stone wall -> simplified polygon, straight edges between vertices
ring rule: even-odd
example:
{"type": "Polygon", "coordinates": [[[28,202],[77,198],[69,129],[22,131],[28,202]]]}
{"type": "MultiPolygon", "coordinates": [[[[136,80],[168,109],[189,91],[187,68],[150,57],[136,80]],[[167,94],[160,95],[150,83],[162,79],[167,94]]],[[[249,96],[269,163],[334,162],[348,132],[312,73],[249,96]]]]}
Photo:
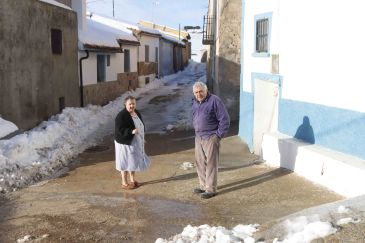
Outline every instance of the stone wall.
{"type": "Polygon", "coordinates": [[[77,17],[74,11],[69,10],[36,0],[1,0],[0,9],[0,44],[1,48],[0,57],[0,115],[5,119],[14,123],[21,129],[26,130],[31,128],[61,111],[61,107],[80,106],[77,46],[77,17]],[[51,29],[57,29],[61,31],[62,37],[62,54],[53,54],[51,44],[51,29]]]}
{"type": "Polygon", "coordinates": [[[138,72],[139,76],[141,76],[153,74],[157,74],[158,72],[158,64],[154,62],[147,62],[149,63],[143,62],[138,62],[138,72]]]}
{"type": "Polygon", "coordinates": [[[240,80],[240,45],[241,39],[240,35],[241,29],[241,0],[219,0],[219,5],[218,16],[219,20],[217,45],[215,47],[211,47],[211,51],[216,52],[210,54],[209,61],[209,71],[213,70],[213,66],[215,61],[216,69],[215,76],[206,75],[210,82],[210,85],[214,93],[221,97],[227,107],[232,120],[239,120],[240,80]],[[213,57],[216,60],[212,60],[213,57]]]}
{"type": "Polygon", "coordinates": [[[127,91],[136,89],[138,86],[138,72],[132,72],[128,73],[118,73],[118,80],[114,81],[102,82],[101,83],[84,86],[84,104],[104,105],[120,96],[127,91]]]}

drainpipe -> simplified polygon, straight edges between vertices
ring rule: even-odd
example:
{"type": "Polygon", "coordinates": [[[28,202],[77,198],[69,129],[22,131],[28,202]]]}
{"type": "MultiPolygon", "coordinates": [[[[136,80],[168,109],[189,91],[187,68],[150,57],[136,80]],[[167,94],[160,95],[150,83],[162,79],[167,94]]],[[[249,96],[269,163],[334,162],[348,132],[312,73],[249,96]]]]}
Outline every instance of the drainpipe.
{"type": "Polygon", "coordinates": [[[81,58],[80,58],[79,62],[79,66],[80,70],[79,69],[80,75],[80,101],[81,107],[84,107],[83,96],[83,79],[82,66],[82,62],[83,60],[88,58],[89,56],[89,51],[87,50],[85,50],[86,54],[86,56],[85,56],[81,58]]]}

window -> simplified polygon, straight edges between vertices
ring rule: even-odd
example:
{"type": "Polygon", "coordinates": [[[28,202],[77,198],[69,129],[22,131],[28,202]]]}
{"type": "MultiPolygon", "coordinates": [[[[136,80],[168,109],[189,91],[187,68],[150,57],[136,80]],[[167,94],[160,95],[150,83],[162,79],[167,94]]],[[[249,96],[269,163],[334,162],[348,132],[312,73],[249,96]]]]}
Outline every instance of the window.
{"type": "Polygon", "coordinates": [[[268,20],[266,17],[265,19],[261,19],[256,22],[256,52],[260,53],[263,52],[268,52],[268,20]]]}
{"type": "Polygon", "coordinates": [[[97,55],[97,82],[102,82],[106,81],[106,56],[104,55],[97,55]]]}
{"type": "Polygon", "coordinates": [[[149,46],[147,45],[145,45],[145,62],[149,62],[149,46]]]}
{"type": "Polygon", "coordinates": [[[155,47],[155,62],[158,63],[158,47],[155,47]]]}
{"type": "Polygon", "coordinates": [[[254,52],[260,56],[265,56],[269,54],[270,42],[270,37],[271,19],[272,13],[265,13],[267,14],[263,14],[256,16],[255,17],[255,48],[254,52]]]}
{"type": "Polygon", "coordinates": [[[62,54],[62,31],[59,29],[51,29],[51,43],[52,53],[55,54],[62,54]]]}
{"type": "Polygon", "coordinates": [[[124,72],[130,72],[130,51],[129,49],[125,49],[124,52],[124,72]]]}
{"type": "Polygon", "coordinates": [[[150,77],[145,77],[145,84],[148,84],[150,81],[150,77]]]}
{"type": "Polygon", "coordinates": [[[109,68],[110,64],[110,55],[106,55],[106,64],[109,68]]]}

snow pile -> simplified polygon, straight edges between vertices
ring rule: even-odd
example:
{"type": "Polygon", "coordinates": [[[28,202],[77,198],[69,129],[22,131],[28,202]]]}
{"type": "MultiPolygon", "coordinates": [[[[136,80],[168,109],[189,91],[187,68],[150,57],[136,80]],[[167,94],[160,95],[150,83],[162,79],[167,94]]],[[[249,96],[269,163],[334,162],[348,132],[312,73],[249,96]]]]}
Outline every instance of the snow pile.
{"type": "Polygon", "coordinates": [[[319,216],[315,215],[311,217],[302,216],[291,219],[286,220],[284,223],[286,230],[288,233],[284,240],[282,241],[275,240],[274,242],[279,243],[309,243],[315,239],[324,237],[334,233],[338,230],[336,228],[332,227],[331,223],[327,222],[320,221],[319,216]]]}
{"type": "Polygon", "coordinates": [[[18,130],[18,127],[13,123],[9,121],[5,120],[0,117],[0,138],[7,136],[9,134],[18,130]]]}
{"type": "Polygon", "coordinates": [[[208,225],[203,225],[196,227],[189,225],[185,227],[182,233],[174,236],[171,240],[167,240],[160,238],[155,241],[155,243],[186,243],[190,242],[192,243],[197,242],[201,243],[216,242],[225,243],[234,242],[238,242],[253,243],[256,241],[252,238],[252,234],[257,231],[258,224],[253,225],[238,225],[231,230],[227,230],[226,228],[220,226],[216,227],[212,227],[208,225]]]}
{"type": "MultiPolygon", "coordinates": [[[[189,225],[185,227],[182,233],[174,236],[167,240],[160,238],[155,241],[155,243],[231,243],[246,243],[263,242],[254,238],[253,234],[259,231],[259,224],[254,224],[244,225],[240,224],[229,230],[221,226],[216,227],[212,227],[208,225],[203,225],[196,227],[189,225]]],[[[273,241],[273,243],[310,243],[313,239],[322,238],[335,233],[337,229],[333,227],[330,222],[324,222],[320,220],[318,215],[308,217],[304,216],[296,217],[292,219],[288,219],[281,223],[285,232],[285,236],[278,236],[273,241]]]]}

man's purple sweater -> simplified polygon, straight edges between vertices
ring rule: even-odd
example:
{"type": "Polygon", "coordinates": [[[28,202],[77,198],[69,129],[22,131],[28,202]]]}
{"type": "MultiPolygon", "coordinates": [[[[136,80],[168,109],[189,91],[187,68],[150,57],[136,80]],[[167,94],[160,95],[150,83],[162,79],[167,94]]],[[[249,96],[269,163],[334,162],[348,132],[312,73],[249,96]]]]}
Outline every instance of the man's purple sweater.
{"type": "Polygon", "coordinates": [[[192,111],[193,115],[193,124],[195,131],[196,135],[202,137],[200,138],[206,139],[215,134],[220,138],[223,138],[228,132],[230,124],[230,118],[228,113],[222,101],[218,96],[208,93],[207,96],[201,103],[195,99],[193,99],[192,111]]]}

